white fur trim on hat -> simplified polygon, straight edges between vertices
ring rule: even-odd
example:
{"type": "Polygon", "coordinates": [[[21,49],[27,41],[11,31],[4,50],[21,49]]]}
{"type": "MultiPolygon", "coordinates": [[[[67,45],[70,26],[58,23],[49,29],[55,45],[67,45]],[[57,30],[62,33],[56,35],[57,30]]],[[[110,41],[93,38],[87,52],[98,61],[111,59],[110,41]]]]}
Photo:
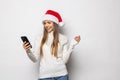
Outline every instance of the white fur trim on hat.
{"type": "Polygon", "coordinates": [[[59,22],[57,18],[55,16],[47,14],[46,16],[45,14],[42,18],[42,21],[46,20],[50,20],[58,24],[59,24],[59,22]]]}
{"type": "Polygon", "coordinates": [[[59,25],[61,27],[65,25],[64,22],[59,22],[58,26],[59,25]]]}

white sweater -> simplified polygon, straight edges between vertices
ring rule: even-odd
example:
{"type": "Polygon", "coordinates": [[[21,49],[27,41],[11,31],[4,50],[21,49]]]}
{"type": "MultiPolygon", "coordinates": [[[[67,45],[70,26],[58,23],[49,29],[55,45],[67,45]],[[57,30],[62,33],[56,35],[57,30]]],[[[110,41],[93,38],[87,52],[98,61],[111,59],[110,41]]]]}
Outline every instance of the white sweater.
{"type": "Polygon", "coordinates": [[[27,52],[28,56],[33,62],[38,62],[36,61],[40,60],[39,75],[39,78],[47,78],[61,76],[68,74],[66,67],[66,64],[74,47],[78,42],[73,39],[70,44],[68,44],[68,40],[67,39],[64,35],[60,34],[59,35],[58,53],[58,59],[56,58],[52,55],[51,54],[51,47],[50,49],[53,39],[53,32],[52,32],[48,34],[48,39],[46,43],[44,44],[43,49],[43,57],[44,58],[40,59],[40,41],[41,43],[42,36],[37,36],[37,38],[35,40],[34,51],[30,50],[31,51],[27,52]]]}

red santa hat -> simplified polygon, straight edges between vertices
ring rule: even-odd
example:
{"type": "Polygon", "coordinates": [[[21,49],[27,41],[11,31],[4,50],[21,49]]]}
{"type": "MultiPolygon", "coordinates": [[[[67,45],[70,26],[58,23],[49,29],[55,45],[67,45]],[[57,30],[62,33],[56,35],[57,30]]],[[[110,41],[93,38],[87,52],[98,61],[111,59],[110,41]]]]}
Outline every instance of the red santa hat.
{"type": "Polygon", "coordinates": [[[63,22],[61,17],[59,13],[55,11],[51,10],[47,10],[45,14],[42,19],[42,21],[46,20],[50,20],[56,23],[60,26],[63,26],[64,24],[64,22],[63,22]]]}

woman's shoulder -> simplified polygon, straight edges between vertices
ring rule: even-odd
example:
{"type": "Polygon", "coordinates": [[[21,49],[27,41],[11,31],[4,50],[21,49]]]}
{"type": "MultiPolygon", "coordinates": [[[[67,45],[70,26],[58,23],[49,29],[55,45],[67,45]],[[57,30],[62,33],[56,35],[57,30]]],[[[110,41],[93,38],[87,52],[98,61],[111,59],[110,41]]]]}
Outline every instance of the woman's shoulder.
{"type": "Polygon", "coordinates": [[[67,43],[68,41],[68,40],[67,36],[60,33],[59,36],[59,42],[63,44],[67,43]]]}

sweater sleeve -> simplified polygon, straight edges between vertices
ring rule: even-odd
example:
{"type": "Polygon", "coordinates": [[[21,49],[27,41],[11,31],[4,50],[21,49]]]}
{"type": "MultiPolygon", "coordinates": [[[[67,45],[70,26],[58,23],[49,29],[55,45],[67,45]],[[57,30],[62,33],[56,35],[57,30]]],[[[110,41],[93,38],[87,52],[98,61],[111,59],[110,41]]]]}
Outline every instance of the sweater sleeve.
{"type": "Polygon", "coordinates": [[[31,49],[26,52],[28,56],[31,61],[36,62],[39,60],[40,56],[40,41],[39,37],[36,37],[35,42],[34,40],[34,45],[33,49],[31,49]]]}
{"type": "Polygon", "coordinates": [[[63,46],[63,62],[66,63],[67,63],[72,52],[76,44],[77,46],[78,42],[73,39],[73,41],[72,39],[69,45],[67,39],[66,42],[63,46]]]}

